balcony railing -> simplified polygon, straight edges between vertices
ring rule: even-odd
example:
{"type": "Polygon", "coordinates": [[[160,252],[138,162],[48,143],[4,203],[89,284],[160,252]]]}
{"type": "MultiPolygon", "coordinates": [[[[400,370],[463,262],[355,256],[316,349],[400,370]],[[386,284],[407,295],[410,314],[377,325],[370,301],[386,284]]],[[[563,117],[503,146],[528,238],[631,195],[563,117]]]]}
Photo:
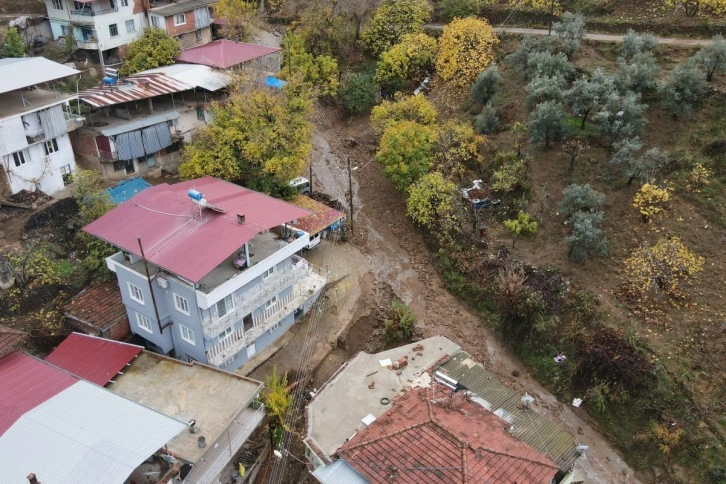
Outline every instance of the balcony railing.
{"type": "Polygon", "coordinates": [[[116,12],[119,11],[115,8],[107,8],[105,9],[79,9],[71,10],[70,14],[85,17],[92,17],[116,12]]]}
{"type": "Polygon", "coordinates": [[[280,272],[274,272],[272,276],[265,280],[255,288],[245,293],[245,300],[239,305],[222,317],[205,321],[203,325],[203,330],[206,336],[211,338],[217,335],[251,312],[273,296],[279,293],[282,289],[308,274],[310,267],[306,260],[293,255],[292,261],[292,265],[285,270],[280,272]]]}
{"type": "Polygon", "coordinates": [[[112,162],[117,160],[118,159],[117,154],[118,153],[101,150],[99,150],[99,156],[101,160],[101,161],[108,162],[112,162]]]}
{"type": "Polygon", "coordinates": [[[294,297],[293,293],[288,293],[274,305],[253,318],[253,327],[246,331],[242,328],[238,329],[229,336],[210,349],[207,356],[209,363],[216,366],[220,366],[226,359],[236,354],[241,350],[246,347],[275,325],[281,322],[284,317],[291,313],[296,306],[291,304],[294,300],[299,298],[294,297]]]}

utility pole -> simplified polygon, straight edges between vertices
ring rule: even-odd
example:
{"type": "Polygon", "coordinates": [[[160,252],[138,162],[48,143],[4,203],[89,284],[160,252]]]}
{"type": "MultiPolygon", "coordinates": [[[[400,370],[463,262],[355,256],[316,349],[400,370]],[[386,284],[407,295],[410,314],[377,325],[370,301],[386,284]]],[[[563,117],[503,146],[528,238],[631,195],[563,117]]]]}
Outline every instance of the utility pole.
{"type": "Polygon", "coordinates": [[[347,159],[348,175],[349,187],[350,209],[350,219],[351,235],[353,235],[354,227],[354,220],[353,216],[354,212],[353,198],[352,181],[352,172],[351,167],[350,158],[348,155],[347,159]]]}
{"type": "Polygon", "coordinates": [[[309,184],[310,194],[314,193],[313,192],[313,159],[311,155],[309,170],[309,184]]]}

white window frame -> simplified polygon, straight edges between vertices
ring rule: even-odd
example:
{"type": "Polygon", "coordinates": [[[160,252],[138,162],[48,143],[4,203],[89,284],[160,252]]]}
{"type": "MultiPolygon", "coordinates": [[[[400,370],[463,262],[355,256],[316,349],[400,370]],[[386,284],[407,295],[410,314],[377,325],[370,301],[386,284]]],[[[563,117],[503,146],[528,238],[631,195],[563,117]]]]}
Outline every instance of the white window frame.
{"type": "Polygon", "coordinates": [[[44,147],[45,155],[47,156],[51,154],[59,151],[59,146],[57,140],[57,138],[53,138],[48,140],[43,143],[44,147]]]}
{"type": "Polygon", "coordinates": [[[196,345],[195,340],[195,334],[191,329],[186,326],[179,324],[180,331],[180,335],[183,340],[188,343],[195,346],[196,345]]]}
{"type": "Polygon", "coordinates": [[[275,267],[273,266],[272,266],[262,273],[262,277],[264,281],[266,279],[273,275],[275,271],[275,267]]]}
{"type": "Polygon", "coordinates": [[[235,307],[234,299],[231,294],[230,294],[215,304],[218,316],[218,318],[222,318],[228,315],[235,307]],[[219,303],[223,301],[225,308],[225,312],[222,314],[220,314],[219,309],[219,303]]]}
{"type": "Polygon", "coordinates": [[[281,325],[281,321],[278,322],[269,328],[268,333],[268,334],[272,334],[273,333],[278,329],[279,329],[281,325]]]}
{"type": "Polygon", "coordinates": [[[273,296],[265,302],[265,309],[268,309],[274,306],[278,303],[278,299],[277,296],[273,296]]]}
{"type": "Polygon", "coordinates": [[[218,336],[219,340],[219,342],[221,342],[225,340],[231,336],[235,329],[231,326],[220,332],[218,336]]]}
{"type": "Polygon", "coordinates": [[[178,26],[185,25],[186,23],[186,17],[184,13],[180,13],[182,14],[175,14],[174,17],[174,26],[178,26]],[[180,22],[178,22],[180,16],[182,21],[180,22]]]}
{"type": "Polygon", "coordinates": [[[233,355],[224,360],[220,366],[224,367],[228,366],[233,363],[237,355],[233,355]]]}
{"type": "Polygon", "coordinates": [[[136,32],[135,20],[133,19],[125,21],[126,31],[128,33],[132,33],[136,32]]]}
{"type": "Polygon", "coordinates": [[[141,304],[145,304],[143,292],[141,288],[130,282],[127,282],[128,287],[129,291],[129,295],[131,299],[141,304]]]}
{"type": "Polygon", "coordinates": [[[146,331],[151,334],[153,334],[153,330],[152,326],[151,319],[142,314],[137,312],[136,315],[137,325],[142,329],[146,331]]]}
{"type": "Polygon", "coordinates": [[[52,5],[55,10],[64,10],[64,0],[52,0],[52,5]]]}
{"type": "Polygon", "coordinates": [[[159,17],[155,15],[151,15],[153,16],[150,16],[151,20],[151,26],[156,28],[160,28],[160,24],[159,17]]]}
{"type": "Polygon", "coordinates": [[[173,293],[174,299],[174,304],[177,311],[186,315],[190,315],[189,306],[189,300],[175,293],[173,293]]]}

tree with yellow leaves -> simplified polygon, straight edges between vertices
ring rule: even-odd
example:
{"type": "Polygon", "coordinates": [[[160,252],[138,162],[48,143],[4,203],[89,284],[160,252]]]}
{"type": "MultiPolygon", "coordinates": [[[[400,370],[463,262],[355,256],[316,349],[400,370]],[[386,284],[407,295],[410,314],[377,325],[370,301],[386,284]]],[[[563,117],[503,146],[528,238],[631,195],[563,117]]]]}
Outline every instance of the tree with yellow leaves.
{"type": "Polygon", "coordinates": [[[634,251],[632,256],[626,259],[624,263],[626,276],[625,289],[632,296],[639,297],[647,293],[659,290],[672,297],[683,297],[679,287],[703,269],[704,258],[694,254],[684,245],[678,237],[661,238],[654,246],[640,248],[634,251]]]}
{"type": "Polygon", "coordinates": [[[202,130],[185,150],[179,172],[183,180],[208,175],[242,183],[249,188],[277,195],[284,194],[289,180],[300,175],[308,162],[311,151],[312,124],[310,120],[312,105],[309,92],[292,81],[281,91],[266,89],[249,90],[233,89],[228,102],[214,106],[214,121],[202,130]]]}
{"type": "Polygon", "coordinates": [[[659,216],[664,210],[664,205],[669,201],[670,197],[669,189],[656,186],[646,182],[635,195],[633,201],[632,206],[638,210],[644,222],[648,222],[659,216]]]}
{"type": "Polygon", "coordinates": [[[442,34],[439,40],[439,50],[436,61],[437,72],[445,81],[450,81],[456,86],[460,87],[469,86],[480,72],[488,67],[494,58],[494,49],[499,41],[489,23],[485,19],[470,18],[456,19],[443,28],[442,34]]]}
{"type": "Polygon", "coordinates": [[[423,33],[405,34],[400,42],[382,54],[376,68],[375,80],[385,91],[394,92],[401,89],[408,82],[413,81],[420,82],[427,73],[433,70],[437,48],[437,40],[423,33]]]}
{"type": "Polygon", "coordinates": [[[252,30],[257,20],[257,8],[254,2],[243,0],[221,0],[216,4],[215,13],[217,18],[222,19],[226,21],[220,30],[221,35],[226,39],[237,41],[248,41],[252,33],[252,30]]]}
{"type": "Polygon", "coordinates": [[[380,104],[372,109],[370,120],[372,129],[379,135],[390,125],[403,120],[407,120],[414,121],[422,125],[431,126],[435,124],[438,114],[437,110],[429,100],[424,96],[405,96],[399,93],[394,98],[392,101],[385,100],[380,104]]]}
{"type": "Polygon", "coordinates": [[[432,169],[445,173],[452,180],[463,179],[468,168],[474,170],[479,169],[483,159],[479,149],[485,140],[483,136],[476,134],[471,123],[464,123],[451,120],[439,128],[437,140],[437,147],[432,169]]]}
{"type": "Polygon", "coordinates": [[[726,0],[664,0],[664,6],[669,7],[682,8],[687,17],[693,17],[697,15],[701,9],[709,10],[716,14],[720,14],[726,11],[726,0]]]}
{"type": "Polygon", "coordinates": [[[385,176],[391,179],[399,190],[403,191],[429,170],[433,157],[437,131],[429,126],[422,125],[413,121],[401,121],[389,126],[382,135],[378,150],[375,156],[377,161],[383,165],[385,176]]]}
{"type": "Polygon", "coordinates": [[[377,7],[362,34],[362,39],[368,50],[376,57],[401,41],[405,34],[421,32],[421,26],[430,20],[433,9],[427,0],[383,0],[377,7]]]}

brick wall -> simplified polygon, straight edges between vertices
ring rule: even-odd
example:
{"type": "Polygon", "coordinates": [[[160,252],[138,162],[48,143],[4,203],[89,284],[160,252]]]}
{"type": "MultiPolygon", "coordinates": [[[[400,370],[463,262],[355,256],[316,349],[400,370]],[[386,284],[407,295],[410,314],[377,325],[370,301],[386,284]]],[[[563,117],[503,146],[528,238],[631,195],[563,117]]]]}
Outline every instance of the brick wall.
{"type": "Polygon", "coordinates": [[[77,162],[80,168],[100,170],[100,163],[95,138],[95,133],[89,130],[82,128],[68,134],[69,136],[73,150],[76,155],[77,162]]]}
{"type": "Polygon", "coordinates": [[[184,12],[186,23],[178,26],[174,26],[174,20],[176,15],[165,18],[166,23],[167,31],[170,36],[175,37],[180,35],[184,33],[192,32],[196,29],[195,24],[194,15],[192,11],[184,12]]]}

